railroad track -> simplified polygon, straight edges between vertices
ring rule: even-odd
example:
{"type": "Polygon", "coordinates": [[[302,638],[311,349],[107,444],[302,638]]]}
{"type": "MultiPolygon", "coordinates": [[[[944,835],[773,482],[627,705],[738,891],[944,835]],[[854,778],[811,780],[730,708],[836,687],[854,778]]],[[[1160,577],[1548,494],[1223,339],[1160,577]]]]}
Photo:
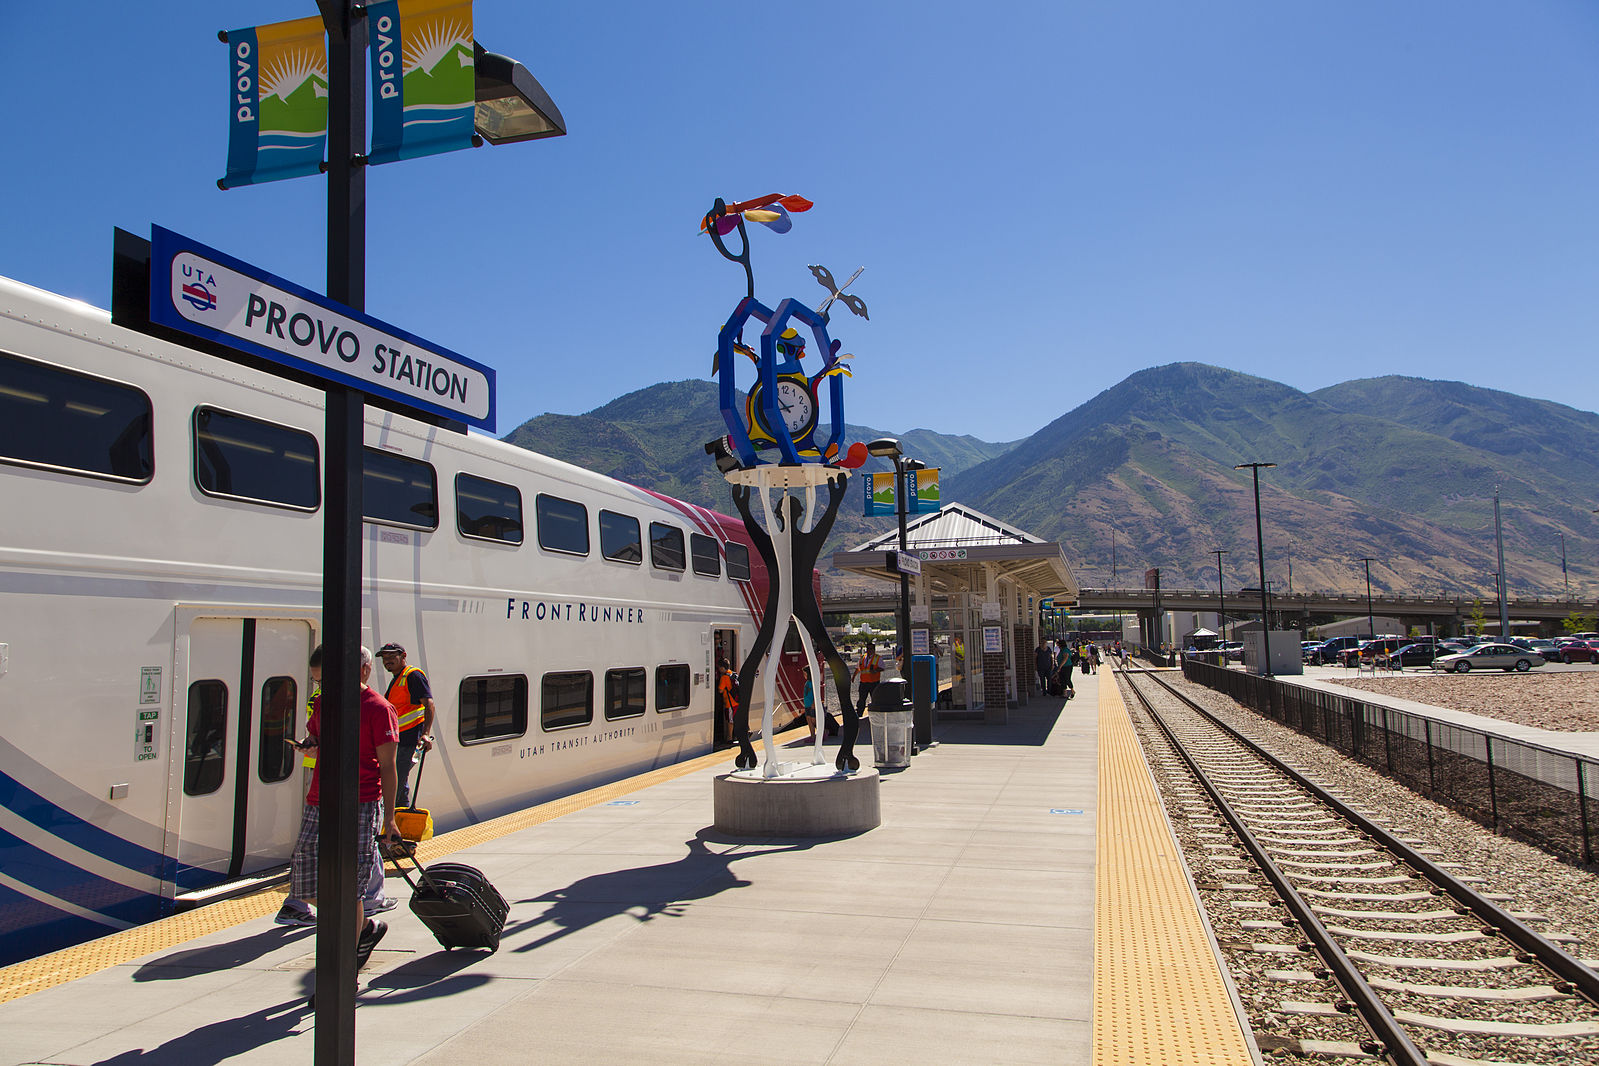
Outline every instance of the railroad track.
{"type": "Polygon", "coordinates": [[[1540,916],[1513,911],[1473,886],[1481,880],[1396,835],[1217,719],[1154,673],[1128,670],[1118,676],[1160,732],[1150,746],[1190,832],[1191,863],[1264,1052],[1446,1066],[1599,1062],[1599,974],[1532,926],[1540,916]]]}

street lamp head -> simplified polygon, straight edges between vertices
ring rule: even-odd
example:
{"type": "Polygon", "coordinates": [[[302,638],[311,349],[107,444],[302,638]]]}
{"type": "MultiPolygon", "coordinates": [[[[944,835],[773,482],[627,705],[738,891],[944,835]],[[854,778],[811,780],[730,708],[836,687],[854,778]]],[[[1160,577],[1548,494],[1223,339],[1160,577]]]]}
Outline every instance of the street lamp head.
{"type": "Polygon", "coordinates": [[[565,135],[567,131],[563,116],[538,81],[524,66],[508,57],[488,52],[474,41],[476,103],[474,118],[474,128],[489,143],[497,145],[565,135]]]}
{"type": "Polygon", "coordinates": [[[867,450],[870,456],[896,458],[902,455],[898,439],[889,437],[884,437],[872,441],[867,444],[867,450]]]}
{"type": "Polygon", "coordinates": [[[904,463],[905,470],[914,471],[926,469],[926,463],[920,460],[914,459],[907,459],[904,463]]]}

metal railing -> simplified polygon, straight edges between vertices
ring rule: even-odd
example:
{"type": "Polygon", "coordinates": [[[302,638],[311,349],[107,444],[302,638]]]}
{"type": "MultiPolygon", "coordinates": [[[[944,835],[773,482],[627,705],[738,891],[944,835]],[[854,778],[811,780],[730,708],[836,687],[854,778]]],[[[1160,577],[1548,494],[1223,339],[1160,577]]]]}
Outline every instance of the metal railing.
{"type": "Polygon", "coordinates": [[[1229,696],[1246,707],[1320,741],[1500,833],[1528,842],[1569,862],[1593,865],[1599,840],[1595,801],[1599,799],[1599,761],[1403,711],[1350,696],[1286,683],[1189,659],[1182,665],[1185,678],[1229,696]]]}

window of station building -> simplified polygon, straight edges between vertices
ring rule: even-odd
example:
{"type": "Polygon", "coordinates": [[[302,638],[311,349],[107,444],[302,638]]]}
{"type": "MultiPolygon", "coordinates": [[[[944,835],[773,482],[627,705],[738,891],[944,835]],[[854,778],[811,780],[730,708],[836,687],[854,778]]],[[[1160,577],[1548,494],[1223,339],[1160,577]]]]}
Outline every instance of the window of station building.
{"type": "Polygon", "coordinates": [[[137,388],[0,353],[0,461],[69,471],[95,477],[145,483],[153,477],[152,412],[150,397],[137,388]]]}
{"type": "Polygon", "coordinates": [[[593,719],[593,675],[587,671],[546,673],[542,679],[541,708],[541,723],[544,730],[554,730],[589,724],[593,719]]]}
{"type": "Polygon", "coordinates": [[[673,664],[656,668],[655,678],[656,698],[657,713],[689,707],[690,702],[690,667],[686,664],[673,664]]]}
{"type": "Polygon", "coordinates": [[[434,468],[428,463],[379,449],[364,448],[362,501],[364,518],[368,521],[428,530],[436,529],[438,525],[437,477],[434,468]]]}
{"type": "Polygon", "coordinates": [[[750,581],[751,575],[749,550],[746,545],[730,541],[725,545],[727,572],[730,579],[741,581],[750,581]]]}
{"type": "Polygon", "coordinates": [[[189,686],[185,738],[184,773],[183,791],[186,795],[195,796],[213,794],[221,787],[225,776],[228,715],[228,692],[225,684],[219,680],[199,680],[189,686]]]}
{"type": "Polygon", "coordinates": [[[652,522],[650,526],[651,550],[652,565],[658,569],[677,571],[682,572],[685,568],[685,551],[683,531],[679,528],[665,523],[652,522]]]}
{"type": "Polygon", "coordinates": [[[462,536],[516,545],[523,543],[523,515],[521,493],[516,487],[466,473],[459,473],[455,479],[458,529],[462,536]]]}
{"type": "Polygon", "coordinates": [[[637,518],[602,509],[599,514],[599,522],[602,556],[609,560],[640,564],[643,558],[640,524],[637,518]]]}
{"type": "Polygon", "coordinates": [[[693,572],[705,576],[721,576],[721,560],[716,539],[705,535],[695,533],[690,535],[689,540],[693,572]]]}
{"type": "Polygon", "coordinates": [[[296,736],[297,718],[300,711],[296,679],[286,676],[271,677],[262,685],[258,747],[258,777],[264,783],[274,783],[290,778],[301,754],[285,741],[296,736]]]}
{"type": "Polygon", "coordinates": [[[524,675],[495,674],[484,676],[467,677],[460,682],[458,704],[458,739],[463,746],[523,735],[527,732],[528,702],[528,678],[524,675]]]}
{"type": "Polygon", "coordinates": [[[540,546],[548,550],[587,556],[589,550],[589,534],[586,505],[542,493],[537,496],[538,536],[540,546]]]}
{"type": "Polygon", "coordinates": [[[310,433],[211,407],[196,407],[193,422],[195,476],[199,489],[208,495],[311,511],[319,506],[321,486],[317,441],[310,433]]]}
{"type": "Polygon", "coordinates": [[[646,690],[647,674],[644,668],[609,669],[605,676],[605,719],[615,720],[641,716],[646,712],[646,690]]]}

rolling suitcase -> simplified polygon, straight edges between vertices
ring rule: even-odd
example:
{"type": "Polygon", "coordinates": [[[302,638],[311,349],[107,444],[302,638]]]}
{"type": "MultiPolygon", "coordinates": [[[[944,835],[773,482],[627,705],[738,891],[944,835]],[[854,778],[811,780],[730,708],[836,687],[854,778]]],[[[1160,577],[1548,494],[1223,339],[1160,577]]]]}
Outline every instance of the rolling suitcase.
{"type": "Polygon", "coordinates": [[[429,929],[445,949],[464,947],[497,950],[509,909],[507,902],[480,871],[462,863],[437,863],[425,868],[412,854],[394,848],[391,854],[402,875],[413,890],[409,908],[429,929]],[[417,875],[415,881],[401,857],[409,857],[417,875]]]}

